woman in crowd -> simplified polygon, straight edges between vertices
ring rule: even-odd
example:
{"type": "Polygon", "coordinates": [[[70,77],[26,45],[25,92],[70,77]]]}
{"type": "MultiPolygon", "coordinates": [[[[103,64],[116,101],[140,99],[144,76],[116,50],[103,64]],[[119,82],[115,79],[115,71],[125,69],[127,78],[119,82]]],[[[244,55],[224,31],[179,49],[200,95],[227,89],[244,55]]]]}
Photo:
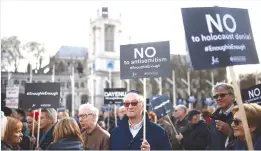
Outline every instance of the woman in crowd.
{"type": "Polygon", "coordinates": [[[5,150],[8,149],[7,146],[6,147],[4,140],[3,142],[4,138],[4,135],[6,130],[7,120],[6,115],[5,117],[4,112],[1,111],[1,150],[5,150]]]}
{"type": "MultiPolygon", "coordinates": [[[[261,106],[258,105],[254,103],[250,103],[252,104],[243,104],[246,114],[246,116],[248,123],[250,134],[251,134],[254,148],[254,150],[261,150],[261,106]]],[[[234,135],[237,139],[233,142],[230,144],[229,144],[227,149],[236,150],[247,150],[247,144],[245,139],[245,135],[242,122],[242,118],[239,112],[239,107],[237,106],[235,106],[232,110],[234,117],[233,121],[231,125],[234,131],[234,135]]]]}
{"type": "Polygon", "coordinates": [[[6,129],[4,134],[4,138],[2,143],[3,147],[2,145],[3,150],[19,150],[21,149],[19,145],[19,144],[21,141],[23,136],[22,131],[22,122],[16,119],[11,117],[7,117],[7,122],[6,129]]]}
{"type": "Polygon", "coordinates": [[[57,123],[54,129],[53,135],[54,137],[54,141],[52,144],[47,147],[47,150],[83,150],[83,141],[82,139],[80,130],[77,123],[76,122],[73,118],[64,118],[57,123]]]}

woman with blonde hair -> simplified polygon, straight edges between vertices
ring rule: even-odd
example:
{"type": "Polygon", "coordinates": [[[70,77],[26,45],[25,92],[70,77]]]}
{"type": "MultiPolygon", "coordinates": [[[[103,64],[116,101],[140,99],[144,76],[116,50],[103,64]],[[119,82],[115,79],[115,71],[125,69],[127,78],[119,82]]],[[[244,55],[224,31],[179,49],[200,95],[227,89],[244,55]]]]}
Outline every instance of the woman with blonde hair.
{"type": "Polygon", "coordinates": [[[22,122],[16,119],[11,117],[7,117],[7,123],[6,128],[2,142],[1,150],[19,150],[21,149],[19,145],[19,144],[21,141],[23,136],[22,131],[22,126],[23,126],[22,122]]]}
{"type": "MultiPolygon", "coordinates": [[[[244,109],[245,109],[247,121],[248,121],[249,130],[252,137],[253,144],[254,148],[254,150],[261,150],[261,106],[257,104],[253,103],[249,104],[243,104],[244,109]]],[[[232,150],[247,150],[247,146],[246,143],[244,130],[242,122],[242,118],[240,112],[239,113],[239,108],[240,107],[237,106],[233,107],[232,112],[234,114],[234,118],[232,123],[231,126],[233,129],[234,136],[237,138],[236,140],[228,145],[227,149],[232,150]]]]}
{"type": "Polygon", "coordinates": [[[64,118],[61,120],[55,125],[53,133],[54,138],[54,142],[47,147],[47,150],[83,150],[83,139],[82,139],[80,130],[77,123],[76,122],[73,118],[64,118]]]}

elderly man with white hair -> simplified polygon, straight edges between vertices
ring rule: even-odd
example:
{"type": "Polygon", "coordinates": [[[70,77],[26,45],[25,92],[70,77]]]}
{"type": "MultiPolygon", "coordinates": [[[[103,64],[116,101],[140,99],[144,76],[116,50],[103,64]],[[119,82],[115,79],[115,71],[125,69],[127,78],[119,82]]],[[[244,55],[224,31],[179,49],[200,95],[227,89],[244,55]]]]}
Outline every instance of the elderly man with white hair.
{"type": "Polygon", "coordinates": [[[88,103],[89,104],[82,104],[79,108],[79,116],[78,114],[80,124],[84,131],[82,134],[83,139],[84,141],[84,145],[85,149],[98,150],[108,150],[109,148],[109,144],[110,134],[102,128],[97,124],[99,116],[99,110],[95,107],[92,105],[88,103]]]}
{"type": "Polygon", "coordinates": [[[161,127],[156,124],[151,122],[147,114],[146,115],[146,119],[143,119],[144,110],[143,112],[144,101],[145,101],[142,95],[137,91],[133,90],[128,92],[123,101],[126,111],[126,115],[119,124],[118,127],[114,128],[111,133],[110,146],[110,150],[141,150],[139,149],[146,150],[172,150],[169,138],[165,130],[161,127]],[[146,121],[146,140],[143,140],[143,122],[146,121]]]}

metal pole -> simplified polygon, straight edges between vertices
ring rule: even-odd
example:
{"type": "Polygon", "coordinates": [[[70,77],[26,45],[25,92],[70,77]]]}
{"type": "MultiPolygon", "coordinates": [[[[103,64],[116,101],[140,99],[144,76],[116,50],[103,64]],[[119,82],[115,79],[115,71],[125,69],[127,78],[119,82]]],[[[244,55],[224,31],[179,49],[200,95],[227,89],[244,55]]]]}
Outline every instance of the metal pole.
{"type": "Polygon", "coordinates": [[[255,83],[257,86],[258,82],[258,72],[256,70],[255,77],[255,83]]]}
{"type": "MultiPolygon", "coordinates": [[[[188,94],[189,98],[191,94],[190,85],[190,71],[188,71],[187,74],[187,78],[188,82],[187,80],[188,86],[188,94]]],[[[193,104],[189,103],[189,108],[192,109],[193,108],[193,104]]]]}
{"type": "Polygon", "coordinates": [[[130,89],[130,80],[127,80],[127,91],[130,91],[131,87],[130,89]]]}
{"type": "Polygon", "coordinates": [[[32,83],[32,75],[33,77],[32,69],[32,65],[30,63],[30,73],[29,82],[32,83]]]}
{"type": "Polygon", "coordinates": [[[173,92],[173,104],[175,107],[177,103],[176,100],[176,85],[175,76],[175,72],[173,69],[172,74],[172,78],[173,92]]]}
{"type": "Polygon", "coordinates": [[[162,91],[162,77],[160,77],[159,80],[159,93],[161,96],[163,92],[162,91]]]}
{"type": "Polygon", "coordinates": [[[214,78],[214,74],[215,73],[211,72],[211,79],[212,87],[214,87],[215,83],[214,78]]]}
{"type": "Polygon", "coordinates": [[[72,69],[71,84],[72,82],[72,111],[71,112],[73,117],[74,115],[74,106],[75,100],[74,97],[75,99],[74,94],[75,88],[75,84],[73,83],[75,83],[74,79],[75,81],[74,76],[74,65],[72,68],[72,69]]]}
{"type": "Polygon", "coordinates": [[[52,82],[55,82],[55,64],[53,64],[52,79],[52,82]]]}
{"type": "Polygon", "coordinates": [[[112,75],[112,69],[110,67],[109,72],[109,88],[112,88],[112,78],[111,73],[112,75]]]}

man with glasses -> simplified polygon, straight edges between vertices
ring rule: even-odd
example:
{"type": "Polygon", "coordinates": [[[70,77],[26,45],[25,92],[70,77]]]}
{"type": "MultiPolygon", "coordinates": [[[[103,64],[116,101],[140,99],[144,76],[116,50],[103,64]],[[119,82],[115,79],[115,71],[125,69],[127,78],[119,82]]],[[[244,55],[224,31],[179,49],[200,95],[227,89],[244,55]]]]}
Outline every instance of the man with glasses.
{"type": "Polygon", "coordinates": [[[82,104],[79,108],[79,116],[78,114],[80,124],[84,131],[82,134],[83,139],[84,141],[84,145],[85,149],[98,150],[108,150],[109,148],[109,142],[110,134],[97,124],[99,116],[99,110],[95,107],[92,105],[88,103],[89,104],[82,104]]]}
{"type": "Polygon", "coordinates": [[[148,115],[146,115],[146,119],[143,118],[143,107],[145,99],[143,97],[138,91],[133,90],[128,92],[123,101],[124,106],[126,109],[126,115],[119,124],[118,127],[114,128],[111,133],[110,146],[111,150],[142,150],[172,150],[170,142],[167,134],[165,130],[159,126],[154,123],[150,122],[148,115]],[[143,140],[143,123],[145,119],[146,122],[146,140],[143,140]]]}
{"type": "Polygon", "coordinates": [[[233,140],[234,139],[233,135],[233,131],[231,127],[230,127],[233,117],[232,113],[231,111],[234,106],[236,102],[235,100],[235,96],[233,87],[229,84],[225,83],[220,83],[216,85],[215,85],[213,89],[213,97],[216,101],[216,102],[219,107],[213,114],[212,117],[212,121],[210,127],[211,139],[212,139],[209,143],[209,150],[224,150],[229,142],[233,140]]]}

